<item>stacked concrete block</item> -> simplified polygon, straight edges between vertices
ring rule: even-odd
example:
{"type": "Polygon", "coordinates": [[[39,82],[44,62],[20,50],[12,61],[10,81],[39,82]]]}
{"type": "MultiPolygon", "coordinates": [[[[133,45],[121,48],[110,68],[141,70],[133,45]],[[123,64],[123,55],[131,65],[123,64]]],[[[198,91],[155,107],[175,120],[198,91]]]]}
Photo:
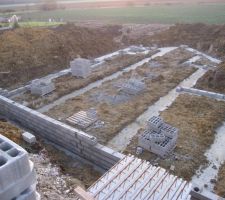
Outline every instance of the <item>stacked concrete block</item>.
{"type": "Polygon", "coordinates": [[[66,150],[79,156],[80,157],[85,159],[105,170],[108,169],[118,161],[124,155],[98,144],[98,143],[96,138],[82,131],[65,124],[42,114],[27,107],[19,104],[5,97],[0,96],[0,111],[1,115],[19,124],[25,128],[34,132],[34,134],[39,136],[55,144],[61,148],[66,150]]]}
{"type": "Polygon", "coordinates": [[[5,137],[0,134],[0,200],[9,200],[13,199],[26,200],[32,199],[33,200],[38,199],[36,193],[36,176],[33,163],[29,161],[27,152],[19,146],[5,137]]]}
{"type": "Polygon", "coordinates": [[[135,53],[142,52],[146,50],[147,49],[142,46],[130,46],[130,51],[135,53]]]}
{"type": "Polygon", "coordinates": [[[91,66],[92,64],[90,60],[81,58],[78,58],[70,62],[70,64],[72,75],[77,77],[86,78],[91,74],[91,66]]]}
{"type": "Polygon", "coordinates": [[[9,94],[8,90],[0,88],[0,95],[5,96],[7,97],[9,94]]]}
{"type": "Polygon", "coordinates": [[[154,116],[148,120],[147,123],[147,127],[149,130],[154,129],[152,130],[159,131],[160,129],[160,127],[163,123],[163,119],[161,119],[161,118],[157,116],[154,116]]]}
{"type": "Polygon", "coordinates": [[[159,117],[154,116],[148,120],[146,129],[143,132],[139,137],[138,141],[138,145],[146,150],[154,153],[164,158],[175,148],[179,130],[176,128],[168,124],[163,122],[163,120],[159,117]]]}
{"type": "Polygon", "coordinates": [[[55,88],[54,83],[48,80],[36,80],[32,81],[32,82],[30,86],[31,94],[40,95],[38,96],[43,96],[50,93],[55,90],[55,88]]]}
{"type": "Polygon", "coordinates": [[[132,95],[137,95],[137,94],[142,92],[145,88],[145,83],[140,80],[131,78],[131,79],[128,80],[124,82],[124,83],[119,86],[120,90],[121,91],[127,94],[132,95]]]}

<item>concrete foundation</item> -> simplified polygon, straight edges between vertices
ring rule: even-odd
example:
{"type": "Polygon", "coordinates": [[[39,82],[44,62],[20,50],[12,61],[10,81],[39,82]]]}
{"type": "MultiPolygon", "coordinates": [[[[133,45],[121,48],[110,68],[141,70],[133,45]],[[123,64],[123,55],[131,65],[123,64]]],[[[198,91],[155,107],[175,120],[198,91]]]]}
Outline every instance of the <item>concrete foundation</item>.
{"type": "Polygon", "coordinates": [[[175,90],[178,92],[185,92],[193,94],[207,97],[220,100],[224,100],[225,102],[225,95],[223,94],[216,93],[203,90],[196,89],[194,88],[179,87],[175,90]]]}

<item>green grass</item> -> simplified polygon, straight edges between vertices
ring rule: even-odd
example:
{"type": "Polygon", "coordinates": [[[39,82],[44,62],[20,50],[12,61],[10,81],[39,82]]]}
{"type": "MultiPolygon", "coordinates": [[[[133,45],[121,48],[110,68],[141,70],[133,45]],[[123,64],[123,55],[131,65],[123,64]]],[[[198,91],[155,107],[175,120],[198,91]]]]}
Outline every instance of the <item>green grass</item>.
{"type": "Polygon", "coordinates": [[[58,22],[45,22],[41,21],[43,22],[39,21],[30,21],[28,22],[21,22],[18,24],[22,27],[41,27],[56,26],[64,23],[58,22]]]}
{"type": "MultiPolygon", "coordinates": [[[[45,27],[56,26],[64,23],[60,22],[51,22],[35,21],[30,21],[28,22],[19,22],[19,26],[22,27],[45,27]]],[[[5,27],[7,27],[11,25],[8,23],[0,23],[0,26],[5,27]]]]}
{"type": "Polygon", "coordinates": [[[102,20],[111,22],[128,23],[168,23],[166,24],[175,23],[199,23],[197,22],[212,24],[225,24],[225,3],[220,4],[207,4],[202,5],[198,4],[194,5],[157,5],[145,7],[138,7],[116,8],[110,8],[88,9],[60,10],[50,11],[38,11],[27,13],[21,13],[20,15],[23,20],[40,21],[46,21],[50,18],[54,19],[58,22],[61,18],[65,21],[88,20],[102,20]]]}

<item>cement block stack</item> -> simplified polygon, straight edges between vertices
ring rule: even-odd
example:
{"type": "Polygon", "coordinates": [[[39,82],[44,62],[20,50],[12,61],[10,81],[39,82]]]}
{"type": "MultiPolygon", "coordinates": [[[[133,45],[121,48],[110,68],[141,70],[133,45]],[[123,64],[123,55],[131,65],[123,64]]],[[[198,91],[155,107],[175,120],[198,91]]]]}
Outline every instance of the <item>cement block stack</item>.
{"type": "Polygon", "coordinates": [[[35,80],[33,81],[32,82],[30,88],[32,94],[39,95],[39,96],[43,96],[49,93],[50,93],[55,90],[54,82],[53,84],[51,81],[45,80],[47,81],[39,80],[35,80]]]}
{"type": "Polygon", "coordinates": [[[154,116],[148,120],[146,129],[143,132],[139,137],[138,141],[138,145],[144,149],[154,153],[164,158],[165,157],[175,148],[179,130],[176,128],[166,123],[159,117],[154,116]]]}
{"type": "Polygon", "coordinates": [[[140,80],[132,78],[126,81],[120,86],[119,85],[120,91],[121,91],[125,93],[126,94],[132,95],[136,95],[142,92],[146,88],[145,83],[140,80]]]}
{"type": "Polygon", "coordinates": [[[72,75],[77,77],[86,78],[91,74],[91,66],[92,64],[90,60],[81,58],[78,58],[70,62],[70,64],[72,75]]]}
{"type": "Polygon", "coordinates": [[[0,200],[34,200],[41,199],[36,191],[36,176],[33,163],[29,161],[28,154],[26,151],[12,141],[1,135],[0,136],[0,200]]]}
{"type": "Polygon", "coordinates": [[[0,88],[0,95],[5,96],[7,97],[9,93],[8,90],[0,88]]]}

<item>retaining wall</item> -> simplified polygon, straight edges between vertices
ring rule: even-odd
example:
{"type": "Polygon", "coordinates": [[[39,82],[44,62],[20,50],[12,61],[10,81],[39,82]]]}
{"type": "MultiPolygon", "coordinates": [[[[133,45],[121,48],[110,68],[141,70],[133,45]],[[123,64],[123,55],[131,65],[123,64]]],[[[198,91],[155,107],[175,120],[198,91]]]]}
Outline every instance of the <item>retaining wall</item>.
{"type": "Polygon", "coordinates": [[[25,106],[19,104],[5,97],[0,96],[0,114],[13,121],[22,125],[22,126],[31,130],[37,135],[48,140],[53,143],[57,144],[57,145],[90,161],[103,169],[107,170],[112,167],[115,163],[125,156],[113,150],[98,143],[96,138],[85,133],[84,132],[74,128],[40,113],[29,108],[25,106]]]}
{"type": "Polygon", "coordinates": [[[202,96],[204,96],[220,100],[224,100],[225,102],[225,95],[223,94],[216,93],[212,92],[210,92],[203,90],[196,89],[192,88],[180,87],[178,89],[177,87],[177,92],[186,92],[202,96]]]}

